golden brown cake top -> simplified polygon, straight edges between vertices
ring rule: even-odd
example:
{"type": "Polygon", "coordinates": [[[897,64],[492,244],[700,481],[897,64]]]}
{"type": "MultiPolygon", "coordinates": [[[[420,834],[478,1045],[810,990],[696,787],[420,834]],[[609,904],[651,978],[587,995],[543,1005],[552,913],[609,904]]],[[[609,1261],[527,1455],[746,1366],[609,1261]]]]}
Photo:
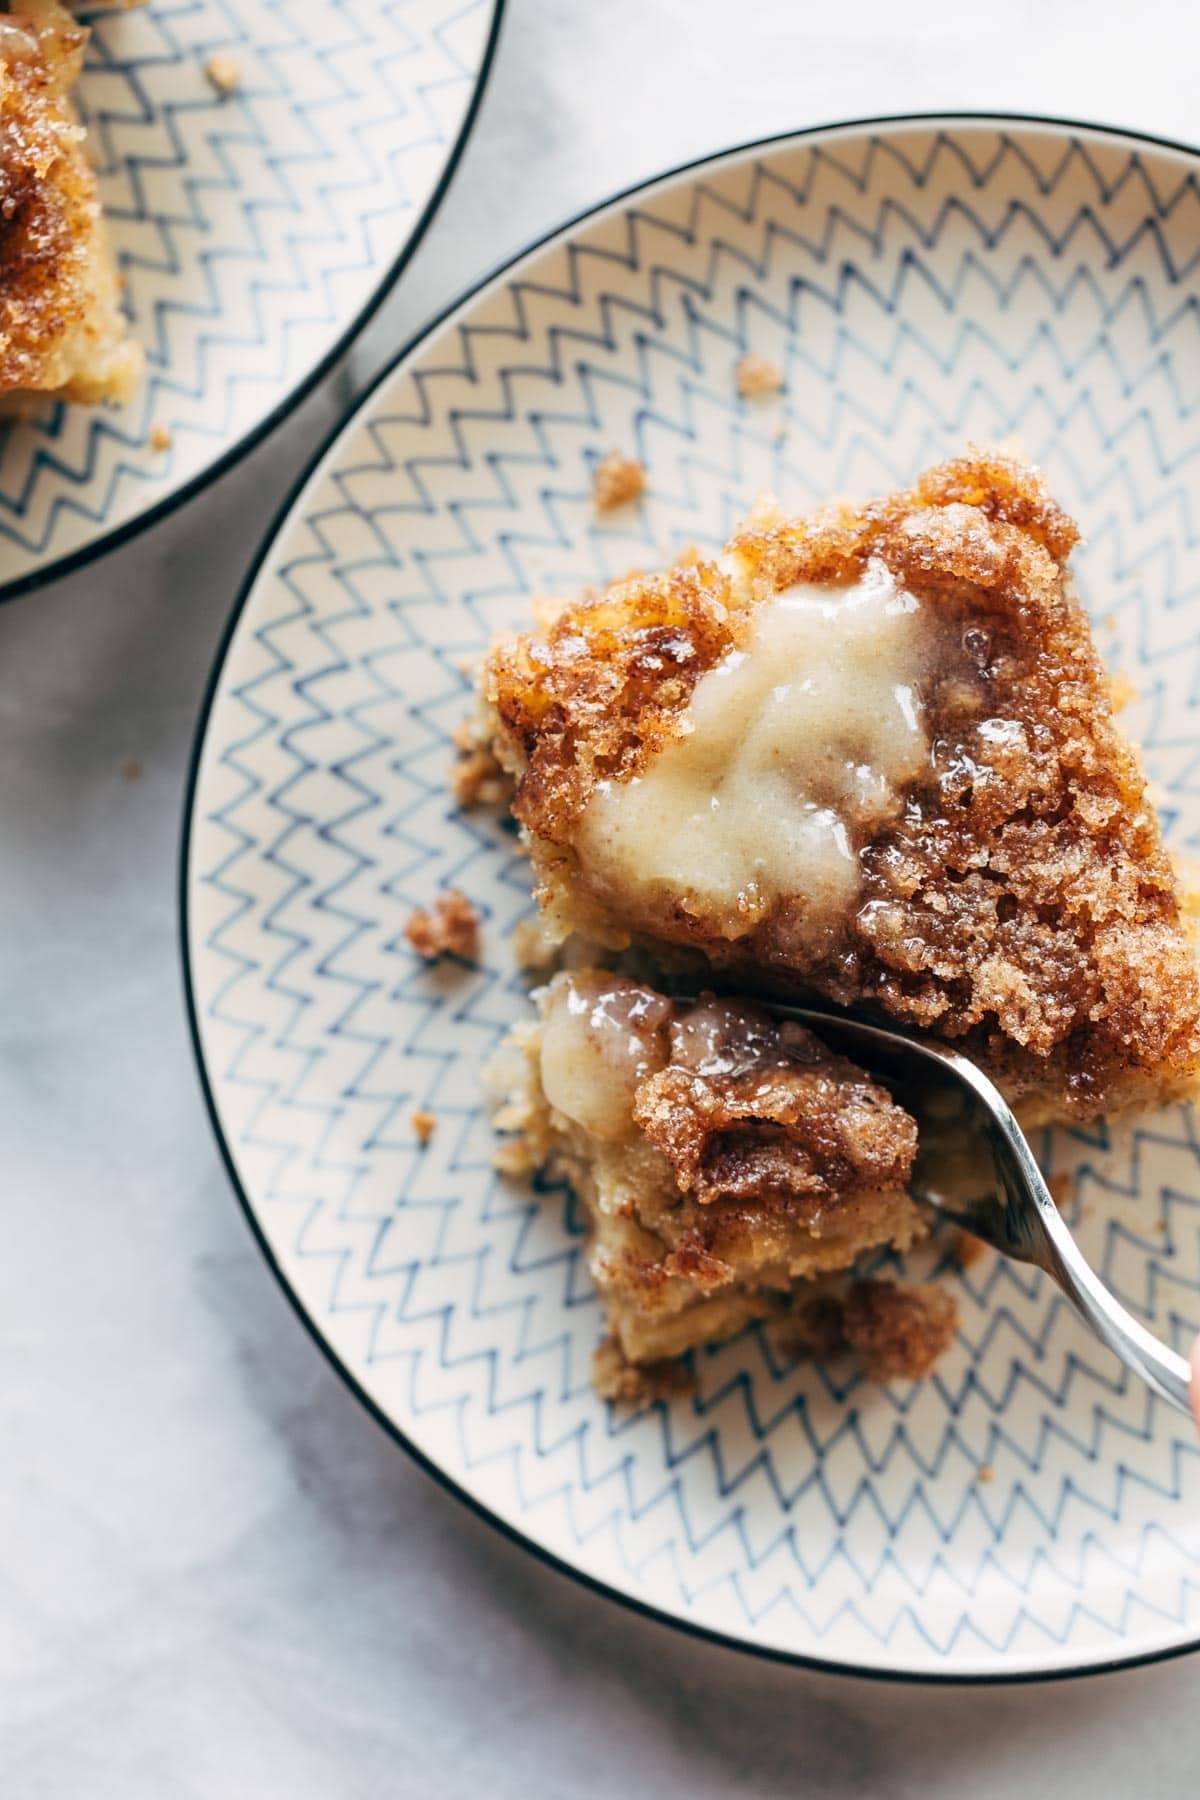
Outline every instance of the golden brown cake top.
{"type": "Polygon", "coordinates": [[[619,584],[564,609],[547,629],[495,648],[485,677],[501,756],[517,777],[514,812],[530,834],[543,888],[553,880],[578,897],[581,919],[652,941],[691,946],[736,977],[814,989],[841,1003],[869,1002],[909,1026],[963,1041],[1018,1093],[1039,1093],[1052,1111],[1084,1116],[1159,1094],[1190,1079],[1200,1060],[1200,989],[1173,877],[1136,758],[1114,724],[1109,683],[1064,567],[1078,533],[1033,469],[999,455],[974,453],[927,472],[913,488],[860,508],[833,507],[804,520],[752,519],[722,557],[619,584]],[[750,641],[758,608],[796,583],[846,584],[881,566],[936,622],[936,650],[923,668],[919,695],[928,750],[921,772],[903,783],[895,810],[858,835],[855,903],[823,934],[802,933],[787,899],[720,921],[665,895],[615,891],[579,852],[580,825],[596,792],[641,776],[690,725],[686,714],[700,681],[750,641]]]}
{"type": "Polygon", "coordinates": [[[95,185],[79,153],[80,131],[66,103],[66,92],[75,77],[86,32],[63,19],[42,23],[15,15],[3,21],[4,37],[0,44],[0,389],[35,386],[43,358],[79,320],[87,304],[87,291],[77,283],[76,264],[91,224],[95,185]]]}
{"type": "Polygon", "coordinates": [[[1050,498],[1037,471],[1004,457],[972,455],[939,466],[922,476],[915,487],[861,507],[830,507],[807,519],[748,525],[732,540],[760,577],[754,591],[741,592],[717,561],[694,558],[665,572],[618,582],[559,610],[547,628],[496,645],[489,660],[485,688],[507,738],[521,754],[520,782],[512,810],[531,831],[552,841],[567,841],[598,779],[632,777],[669,738],[699,679],[744,639],[751,607],[769,594],[797,581],[846,583],[878,555],[897,573],[935,586],[971,581],[996,604],[1021,614],[1060,585],[1061,566],[1079,537],[1075,525],[1050,498]],[[1040,550],[1045,558],[1029,582],[1028,553],[1040,550]]]}
{"type": "Polygon", "coordinates": [[[616,973],[589,971],[559,977],[547,992],[541,1056],[542,1079],[549,1102],[600,1142],[617,1143],[636,1129],[665,1159],[676,1187],[699,1210],[731,1208],[751,1214],[780,1210],[795,1220],[816,1215],[854,1195],[905,1187],[916,1150],[916,1123],[878,1084],[796,1022],[777,1018],[757,1003],[704,996],[694,1002],[678,1002],[616,973]]]}
{"type": "Polygon", "coordinates": [[[83,132],[75,117],[68,92],[78,75],[87,34],[55,0],[28,0],[0,18],[0,390],[57,390],[86,401],[121,396],[128,391],[140,368],[140,353],[127,342],[119,308],[116,276],[102,227],[95,176],[82,149],[83,132]]]}
{"type": "Polygon", "coordinates": [[[673,1007],[666,1025],[665,1065],[644,1077],[635,1094],[632,1116],[647,1139],[668,1158],[680,1190],[705,1205],[717,1201],[819,1209],[844,1196],[906,1185],[916,1148],[916,1124],[879,1085],[793,1020],[778,1020],[757,1004],[706,996],[694,1005],[673,1007]]]}

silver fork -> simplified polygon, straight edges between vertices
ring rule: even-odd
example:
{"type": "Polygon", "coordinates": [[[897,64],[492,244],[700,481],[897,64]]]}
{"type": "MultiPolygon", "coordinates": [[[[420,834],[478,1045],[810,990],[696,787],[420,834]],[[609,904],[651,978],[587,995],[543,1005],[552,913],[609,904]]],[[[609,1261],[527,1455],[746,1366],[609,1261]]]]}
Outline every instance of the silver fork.
{"type": "Polygon", "coordinates": [[[950,1049],[841,1014],[771,1002],[765,1003],[772,1012],[805,1024],[829,1045],[872,1071],[920,1095],[922,1111],[939,1094],[967,1104],[968,1127],[975,1126],[990,1152],[995,1181],[993,1193],[962,1200],[937,1191],[928,1181],[930,1170],[919,1152],[911,1188],[915,1198],[1009,1256],[1042,1269],[1051,1276],[1097,1336],[1156,1393],[1181,1412],[1191,1413],[1188,1362],[1147,1330],[1112,1295],[1086,1261],[1057,1208],[1020,1126],[995,1085],[966,1057],[950,1049]]]}

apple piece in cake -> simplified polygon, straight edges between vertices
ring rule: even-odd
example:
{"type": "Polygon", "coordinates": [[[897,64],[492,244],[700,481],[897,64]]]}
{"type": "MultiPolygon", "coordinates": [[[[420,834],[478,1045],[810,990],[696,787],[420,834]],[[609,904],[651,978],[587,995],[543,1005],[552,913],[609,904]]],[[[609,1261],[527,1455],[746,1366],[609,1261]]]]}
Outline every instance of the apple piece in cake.
{"type": "Polygon", "coordinates": [[[495,752],[516,780],[513,808],[532,853],[540,905],[555,936],[577,930],[610,947],[642,942],[664,956],[694,953],[724,985],[810,994],[874,1009],[892,1023],[953,1041],[980,1060],[1029,1119],[1089,1117],[1171,1099],[1193,1085],[1200,1061],[1200,995],[1192,943],[1138,761],[1115,724],[1110,687],[1066,567],[1078,533],[1032,468],[997,454],[974,452],[926,472],[911,489],[861,507],[839,506],[796,520],[760,507],[721,555],[619,583],[564,608],[545,626],[494,647],[484,672],[485,700],[495,752]]]}
{"type": "MultiPolygon", "coordinates": [[[[726,1339],[755,1318],[788,1316],[792,1298],[879,1248],[906,1249],[926,1232],[924,1217],[906,1190],[917,1141],[916,1123],[879,1085],[797,1023],[775,1018],[759,1005],[709,996],[684,1004],[618,974],[590,970],[559,974],[539,993],[541,1021],[518,1032],[519,1058],[503,1060],[491,1077],[505,1096],[495,1122],[511,1134],[503,1167],[544,1167],[571,1183],[587,1214],[590,1264],[612,1337],[604,1389],[615,1393],[614,1368],[654,1366],[699,1345],[726,1339]]],[[[857,1306],[878,1336],[878,1311],[857,1306]]]]}
{"type": "Polygon", "coordinates": [[[117,274],[101,213],[95,176],[83,151],[83,132],[71,106],[70,91],[78,75],[87,33],[55,0],[24,0],[19,7],[0,15],[0,394],[43,392],[83,402],[126,398],[142,369],[142,353],[129,339],[120,306],[117,274]]]}

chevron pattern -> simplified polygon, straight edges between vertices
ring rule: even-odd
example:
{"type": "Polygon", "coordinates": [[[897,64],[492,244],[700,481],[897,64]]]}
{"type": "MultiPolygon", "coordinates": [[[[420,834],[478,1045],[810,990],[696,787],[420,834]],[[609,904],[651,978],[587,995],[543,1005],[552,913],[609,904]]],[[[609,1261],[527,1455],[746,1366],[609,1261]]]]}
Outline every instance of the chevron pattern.
{"type": "MultiPolygon", "coordinates": [[[[887,488],[969,439],[1019,438],[1088,527],[1078,575],[1108,657],[1139,689],[1132,711],[1175,845],[1194,848],[1200,819],[1200,632],[1192,618],[1200,432],[1200,200],[1194,160],[1108,137],[949,124],[827,134],[725,161],[648,191],[551,244],[446,323],[355,414],[275,544],[239,621],[207,726],[190,829],[189,958],[204,1064],[239,1178],[288,1280],[331,1347],[404,1434],[493,1513],[612,1589],[752,1645],[888,1670],[1014,1673],[1148,1654],[1200,1636],[1200,1453],[1188,1428],[1126,1377],[1040,1279],[993,1258],[960,1275],[961,1340],[928,1383],[872,1389],[835,1368],[781,1369],[759,1332],[698,1357],[696,1397],[629,1420],[595,1401],[586,1374],[599,1323],[569,1195],[522,1190],[493,1176],[478,1068],[526,1003],[507,940],[529,905],[526,869],[505,828],[454,810],[446,789],[450,734],[468,706],[468,665],[496,628],[526,616],[530,594],[570,589],[724,535],[758,490],[772,487],[790,506],[887,488]],[[463,887],[487,915],[480,966],[426,970],[406,951],[403,922],[444,883],[463,887]],[[591,467],[613,445],[641,455],[651,476],[645,505],[601,522],[588,503],[591,467]],[[784,401],[764,409],[736,398],[732,366],[750,348],[787,370],[784,401]],[[417,1105],[437,1113],[434,1142],[420,1152],[407,1121],[417,1105]]],[[[1200,1325],[1200,1142],[1180,1109],[1132,1130],[1054,1134],[1042,1148],[1049,1166],[1076,1174],[1075,1218],[1086,1249],[1128,1304],[1181,1346],[1200,1325]]]]}
{"type": "Polygon", "coordinates": [[[132,329],[148,351],[148,379],[135,399],[122,409],[97,411],[47,403],[34,419],[0,425],[0,585],[24,579],[144,515],[200,476],[265,422],[329,353],[389,275],[444,172],[479,77],[495,0],[155,0],[133,11],[97,15],[78,98],[100,169],[102,193],[124,275],[132,329]],[[238,91],[222,99],[212,91],[203,67],[215,52],[232,58],[243,75],[238,91]],[[155,426],[170,432],[170,448],[156,452],[150,440],[155,426]]]}

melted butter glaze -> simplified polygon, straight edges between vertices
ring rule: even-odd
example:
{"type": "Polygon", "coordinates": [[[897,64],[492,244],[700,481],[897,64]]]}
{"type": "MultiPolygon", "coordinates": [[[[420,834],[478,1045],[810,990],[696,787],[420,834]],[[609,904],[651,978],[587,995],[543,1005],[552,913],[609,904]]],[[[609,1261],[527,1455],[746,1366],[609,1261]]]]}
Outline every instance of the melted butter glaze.
{"type": "Polygon", "coordinates": [[[901,788],[929,766],[929,748],[920,687],[931,662],[936,634],[928,606],[901,585],[881,561],[873,560],[860,580],[841,588],[798,584],[757,607],[749,640],[701,679],[683,716],[681,735],[632,781],[599,783],[581,823],[580,860],[603,887],[669,893],[690,914],[711,920],[725,936],[741,936],[783,900],[795,911],[798,938],[812,940],[855,909],[860,883],[858,851],[868,835],[899,813],[901,788]]]}
{"type": "Polygon", "coordinates": [[[552,984],[546,1006],[540,1056],[542,1087],[551,1106],[602,1141],[616,1141],[633,1131],[632,1109],[635,1090],[641,1081],[665,1065],[668,1056],[663,1027],[672,1010],[670,1001],[615,974],[582,971],[552,984]]]}

